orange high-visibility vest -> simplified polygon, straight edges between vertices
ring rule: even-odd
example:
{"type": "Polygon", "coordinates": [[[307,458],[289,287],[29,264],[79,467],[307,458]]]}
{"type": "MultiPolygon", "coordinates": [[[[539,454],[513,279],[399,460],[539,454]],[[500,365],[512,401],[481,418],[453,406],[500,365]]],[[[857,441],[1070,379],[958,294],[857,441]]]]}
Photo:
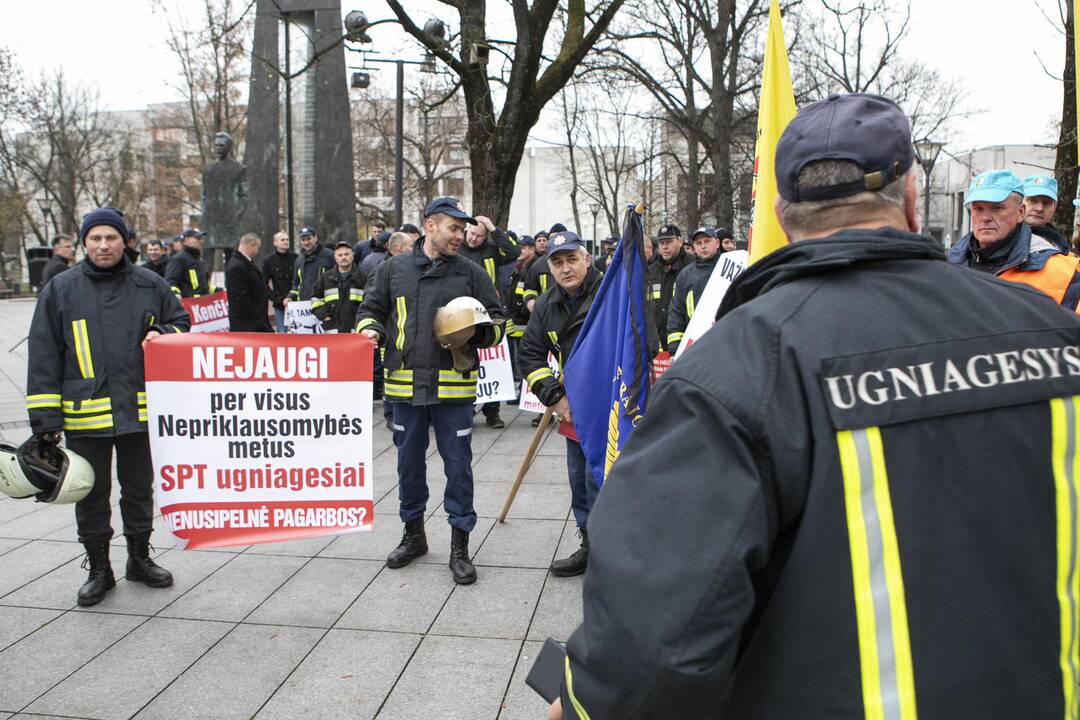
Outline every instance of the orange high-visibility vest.
{"type": "MultiPolygon", "coordinates": [[[[1076,277],[1077,269],[1080,258],[1072,255],[1058,254],[1048,258],[1044,266],[1037,270],[1022,271],[1017,268],[1011,268],[998,273],[999,277],[1009,281],[1021,283],[1035,288],[1052,298],[1057,304],[1062,304],[1067,290],[1076,277]]],[[[1078,307],[1068,308],[1079,313],[1078,307]]]]}

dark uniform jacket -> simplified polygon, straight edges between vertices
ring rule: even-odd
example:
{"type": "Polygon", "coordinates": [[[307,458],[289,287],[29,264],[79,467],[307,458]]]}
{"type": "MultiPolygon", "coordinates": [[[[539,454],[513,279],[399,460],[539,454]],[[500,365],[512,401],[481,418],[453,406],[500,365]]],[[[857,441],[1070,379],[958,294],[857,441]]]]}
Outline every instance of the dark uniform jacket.
{"type": "Polygon", "coordinates": [[[1052,223],[1047,225],[1038,227],[1031,226],[1032,233],[1045,239],[1064,253],[1068,253],[1072,251],[1069,240],[1062,235],[1052,223]]]}
{"type": "Polygon", "coordinates": [[[325,330],[336,330],[340,333],[350,333],[355,325],[357,312],[362,302],[367,281],[367,275],[359,269],[354,269],[343,275],[336,267],[320,277],[316,282],[312,298],[312,313],[321,320],[325,330]]]}
{"type": "Polygon", "coordinates": [[[237,250],[231,256],[226,266],[226,286],[228,302],[230,330],[234,332],[272,332],[268,319],[269,290],[261,272],[253,262],[237,250]]]}
{"type": "Polygon", "coordinates": [[[262,264],[262,271],[271,288],[271,297],[274,307],[281,309],[285,308],[283,302],[292,288],[292,275],[298,254],[292,252],[280,253],[275,249],[272,253],[265,257],[262,264]]]}
{"type": "Polygon", "coordinates": [[[180,252],[176,253],[170,260],[166,271],[165,279],[174,293],[183,298],[197,297],[215,292],[215,288],[211,284],[201,257],[201,251],[184,245],[180,252]]]}
{"type": "Polygon", "coordinates": [[[677,275],[671,300],[668,310],[666,345],[669,352],[674,355],[683,338],[687,326],[696,306],[720,257],[719,253],[708,260],[694,259],[692,263],[688,263],[677,275]]]}
{"type": "Polygon", "coordinates": [[[523,297],[526,306],[529,300],[534,300],[556,284],[549,268],[547,255],[543,255],[536,259],[530,266],[525,277],[525,289],[523,297]]]}
{"type": "Polygon", "coordinates": [[[316,281],[325,273],[336,267],[333,251],[317,243],[310,253],[303,250],[298,254],[294,263],[292,288],[288,296],[294,300],[308,300],[312,298],[316,281]]]}
{"type": "Polygon", "coordinates": [[[526,262],[518,261],[510,277],[504,301],[507,318],[507,336],[512,337],[521,337],[528,322],[530,314],[525,301],[525,279],[529,268],[541,258],[535,255],[526,262]]]}
{"type": "Polygon", "coordinates": [[[188,331],[191,320],[163,279],[148,270],[131,265],[125,256],[116,268],[103,270],[83,260],[68,272],[59,275],[40,293],[30,329],[27,392],[27,408],[34,433],[62,430],[89,436],[108,436],[147,431],[142,340],[151,329],[163,333],[188,331]]]}
{"type": "Polygon", "coordinates": [[[378,332],[385,351],[383,362],[385,369],[384,395],[394,401],[422,405],[442,403],[471,404],[475,402],[478,360],[474,362],[473,370],[463,373],[454,370],[451,352],[438,344],[434,335],[434,318],[437,310],[457,297],[470,296],[477,299],[486,309],[495,324],[478,326],[469,344],[473,348],[495,346],[503,338],[502,313],[493,284],[482,268],[460,256],[441,257],[433,261],[423,252],[424,237],[420,237],[410,252],[401,253],[380,265],[365,291],[363,303],[358,313],[356,331],[372,329],[378,332]]]}
{"type": "Polygon", "coordinates": [[[52,255],[43,268],[41,279],[41,286],[43,287],[48,284],[51,279],[60,273],[70,268],[67,260],[57,255],[52,255]]]}
{"type": "Polygon", "coordinates": [[[520,248],[513,239],[500,229],[497,228],[489,233],[483,244],[476,248],[469,247],[467,242],[463,242],[459,249],[458,254],[482,267],[491,279],[493,286],[497,286],[497,268],[514,262],[520,254],[520,248]]]}
{"type": "Polygon", "coordinates": [[[569,359],[575,342],[602,279],[602,273],[590,266],[579,295],[572,298],[559,284],[554,286],[537,300],[518,349],[518,361],[522,372],[533,393],[547,406],[551,406],[566,394],[548,364],[547,358],[549,351],[557,360],[561,369],[569,359]]]}
{"type": "Polygon", "coordinates": [[[1080,321],[1033,289],[948,265],[933,239],[885,228],[842,232],[829,238],[794,243],[757,262],[734,281],[720,308],[720,320],[659,380],[642,420],[621,451],[589,517],[589,569],[584,591],[584,625],[570,637],[562,701],[566,718],[916,718],[1067,718],[1064,695],[1076,695],[1077,520],[1080,396],[1080,321]]]}
{"type": "Polygon", "coordinates": [[[143,263],[143,267],[154,272],[164,279],[168,263],[168,257],[161,255],[156,263],[148,259],[148,260],[143,263]]]}
{"type": "Polygon", "coordinates": [[[648,265],[646,282],[647,314],[650,328],[654,330],[661,346],[666,347],[667,342],[668,312],[674,292],[676,279],[682,269],[694,261],[680,246],[678,253],[670,264],[664,261],[657,252],[655,260],[648,265]]]}

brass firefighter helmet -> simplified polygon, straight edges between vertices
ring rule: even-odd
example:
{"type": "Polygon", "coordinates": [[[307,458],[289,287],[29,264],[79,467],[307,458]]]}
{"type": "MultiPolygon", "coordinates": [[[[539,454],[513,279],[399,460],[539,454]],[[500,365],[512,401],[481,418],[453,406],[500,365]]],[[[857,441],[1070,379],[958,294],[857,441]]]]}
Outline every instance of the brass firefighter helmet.
{"type": "Polygon", "coordinates": [[[475,360],[474,355],[466,350],[467,344],[474,333],[476,325],[493,323],[486,309],[478,300],[470,296],[462,296],[452,300],[446,305],[437,310],[434,321],[434,330],[437,341],[444,348],[451,350],[453,357],[455,370],[466,372],[473,368],[475,360]]]}

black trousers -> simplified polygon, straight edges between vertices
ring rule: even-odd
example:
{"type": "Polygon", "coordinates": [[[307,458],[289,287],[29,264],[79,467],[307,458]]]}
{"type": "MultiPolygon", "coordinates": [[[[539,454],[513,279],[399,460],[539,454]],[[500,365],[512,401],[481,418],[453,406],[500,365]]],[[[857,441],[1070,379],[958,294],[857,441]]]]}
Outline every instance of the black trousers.
{"type": "Polygon", "coordinates": [[[151,532],[153,519],[153,473],[148,432],[108,437],[87,437],[67,433],[66,446],[89,462],[95,473],[95,483],[87,497],[77,503],[75,508],[79,540],[85,542],[111,538],[113,534],[111,523],[111,472],[113,449],[116,449],[117,471],[121,494],[119,502],[125,536],[151,532]]]}

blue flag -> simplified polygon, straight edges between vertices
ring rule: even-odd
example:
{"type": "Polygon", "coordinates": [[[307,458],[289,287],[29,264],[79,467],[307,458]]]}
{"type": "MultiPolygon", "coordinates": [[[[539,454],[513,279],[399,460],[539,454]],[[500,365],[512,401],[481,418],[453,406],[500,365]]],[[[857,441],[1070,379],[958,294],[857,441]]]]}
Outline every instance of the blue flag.
{"type": "Polygon", "coordinates": [[[623,234],[595,296],[564,372],[564,384],[576,432],[589,468],[598,486],[602,484],[627,438],[644,413],[650,376],[650,360],[647,348],[645,301],[646,276],[641,217],[631,205],[626,212],[623,234]]]}

